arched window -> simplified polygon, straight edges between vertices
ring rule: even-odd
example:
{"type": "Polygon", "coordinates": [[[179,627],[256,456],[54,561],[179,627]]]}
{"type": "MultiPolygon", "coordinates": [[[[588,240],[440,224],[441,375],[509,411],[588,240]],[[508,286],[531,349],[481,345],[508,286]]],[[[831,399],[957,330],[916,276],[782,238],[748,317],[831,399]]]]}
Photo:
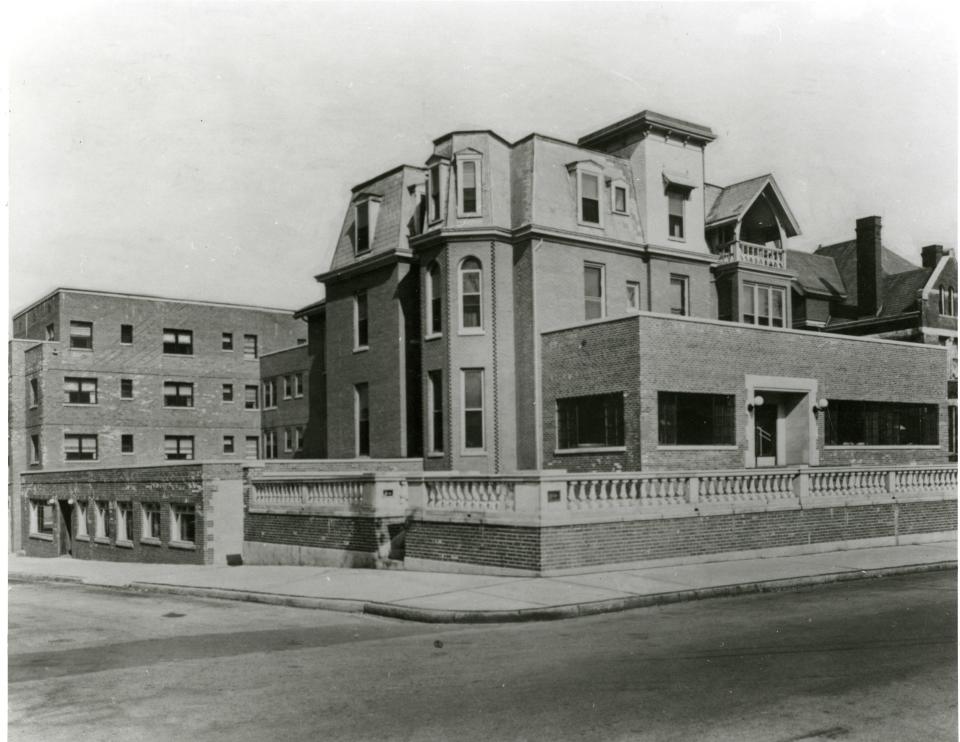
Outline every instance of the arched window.
{"type": "Polygon", "coordinates": [[[481,263],[475,257],[468,257],[461,262],[460,269],[460,330],[466,332],[482,332],[482,270],[481,263]]]}
{"type": "Polygon", "coordinates": [[[442,331],[442,321],[441,300],[442,292],[440,266],[434,261],[427,269],[427,301],[426,305],[427,315],[427,336],[439,335],[442,331]]]}

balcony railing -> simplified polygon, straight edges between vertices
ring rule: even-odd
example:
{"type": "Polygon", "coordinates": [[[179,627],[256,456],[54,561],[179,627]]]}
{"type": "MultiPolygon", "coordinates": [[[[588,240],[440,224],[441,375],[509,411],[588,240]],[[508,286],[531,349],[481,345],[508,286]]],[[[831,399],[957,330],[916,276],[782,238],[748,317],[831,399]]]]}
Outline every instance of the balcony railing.
{"type": "Polygon", "coordinates": [[[718,262],[722,264],[739,262],[771,268],[780,269],[786,269],[785,253],[782,249],[737,240],[722,244],[718,248],[718,262]]]}

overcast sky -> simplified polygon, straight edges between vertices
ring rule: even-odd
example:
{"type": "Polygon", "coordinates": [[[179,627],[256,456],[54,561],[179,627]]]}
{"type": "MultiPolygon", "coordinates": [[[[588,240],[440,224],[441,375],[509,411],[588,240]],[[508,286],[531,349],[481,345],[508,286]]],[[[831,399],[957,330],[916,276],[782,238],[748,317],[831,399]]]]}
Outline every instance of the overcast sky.
{"type": "Polygon", "coordinates": [[[943,5],[709,3],[359,4],[252,2],[79,3],[34,5],[17,17],[10,63],[10,306],[19,309],[59,285],[298,308],[322,296],[313,275],[326,269],[353,185],[400,163],[422,164],[435,136],[457,128],[491,128],[511,141],[534,131],[570,140],[645,108],[708,125],[720,136],[706,150],[707,179],[720,185],[773,171],[803,231],[788,245],[801,249],[852,237],[857,216],[882,215],[885,245],[916,261],[922,244],[957,245],[957,17],[943,5]]]}

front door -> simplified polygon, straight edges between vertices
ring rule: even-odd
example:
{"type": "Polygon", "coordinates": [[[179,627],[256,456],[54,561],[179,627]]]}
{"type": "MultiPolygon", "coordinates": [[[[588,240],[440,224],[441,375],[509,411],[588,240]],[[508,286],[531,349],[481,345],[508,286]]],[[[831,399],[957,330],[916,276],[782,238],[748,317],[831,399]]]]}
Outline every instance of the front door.
{"type": "Polygon", "coordinates": [[[777,465],[777,434],[778,404],[766,404],[754,409],[754,414],[756,467],[771,467],[777,465]]]}
{"type": "Polygon", "coordinates": [[[73,505],[63,499],[59,503],[60,516],[59,541],[59,555],[72,555],[73,537],[72,533],[73,525],[73,505]]]}

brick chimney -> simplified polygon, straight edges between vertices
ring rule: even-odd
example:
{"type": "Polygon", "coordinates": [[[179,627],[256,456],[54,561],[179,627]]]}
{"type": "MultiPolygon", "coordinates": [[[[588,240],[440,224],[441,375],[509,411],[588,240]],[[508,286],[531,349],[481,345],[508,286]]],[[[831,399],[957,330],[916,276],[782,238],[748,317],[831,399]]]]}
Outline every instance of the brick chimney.
{"type": "Polygon", "coordinates": [[[930,269],[935,268],[939,261],[946,253],[942,245],[934,244],[922,247],[921,251],[922,261],[922,267],[930,269]]]}
{"type": "Polygon", "coordinates": [[[858,305],[860,314],[876,315],[881,299],[883,276],[881,266],[881,218],[877,216],[869,216],[856,220],[857,281],[858,305]]]}

